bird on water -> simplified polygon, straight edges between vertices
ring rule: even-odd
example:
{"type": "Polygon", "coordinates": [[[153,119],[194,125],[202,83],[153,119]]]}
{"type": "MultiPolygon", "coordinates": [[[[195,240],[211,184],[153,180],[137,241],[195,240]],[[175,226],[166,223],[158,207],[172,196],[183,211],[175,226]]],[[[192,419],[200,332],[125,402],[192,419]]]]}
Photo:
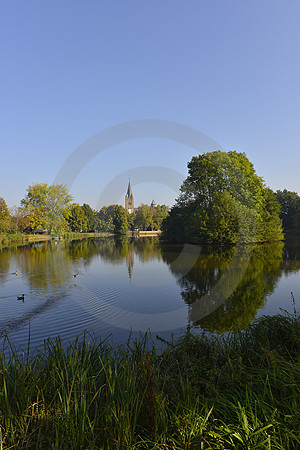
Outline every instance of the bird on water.
{"type": "Polygon", "coordinates": [[[16,271],[11,274],[16,275],[17,275],[17,271],[16,271]]]}
{"type": "Polygon", "coordinates": [[[20,295],[22,296],[17,296],[17,299],[20,300],[24,301],[24,296],[25,294],[20,295]]]}

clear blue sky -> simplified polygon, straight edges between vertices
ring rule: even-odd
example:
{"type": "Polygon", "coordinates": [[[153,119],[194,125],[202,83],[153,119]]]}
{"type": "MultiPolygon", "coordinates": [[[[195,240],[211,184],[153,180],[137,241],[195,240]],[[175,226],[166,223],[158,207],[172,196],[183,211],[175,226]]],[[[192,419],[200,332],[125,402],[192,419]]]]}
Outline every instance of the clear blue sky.
{"type": "MultiPolygon", "coordinates": [[[[62,1],[18,0],[3,0],[0,7],[0,151],[1,157],[0,192],[10,207],[19,203],[29,185],[35,182],[53,182],[65,162],[75,149],[93,136],[109,127],[132,120],[157,119],[177,122],[200,131],[218,143],[221,149],[245,152],[259,174],[273,190],[286,188],[300,193],[300,26],[300,2],[296,0],[286,2],[274,0],[255,1],[227,0],[159,0],[66,0],[62,1]]],[[[186,177],[186,164],[196,152],[189,146],[155,136],[150,138],[142,137],[122,142],[99,153],[82,168],[70,189],[75,201],[100,207],[111,199],[102,196],[108,185],[123,174],[126,181],[130,173],[136,203],[150,203],[154,196],[157,203],[172,204],[178,193],[168,187],[168,171],[164,183],[146,183],[137,185],[134,178],[138,167],[155,165],[172,169],[186,177]]],[[[128,181],[120,189],[120,203],[123,203],[128,181]]]]}

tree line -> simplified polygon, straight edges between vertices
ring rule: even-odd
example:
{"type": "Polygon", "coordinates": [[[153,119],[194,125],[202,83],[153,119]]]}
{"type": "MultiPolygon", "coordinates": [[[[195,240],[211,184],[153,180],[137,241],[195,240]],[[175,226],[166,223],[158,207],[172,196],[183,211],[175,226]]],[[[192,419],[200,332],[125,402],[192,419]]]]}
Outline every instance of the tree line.
{"type": "Polygon", "coordinates": [[[253,165],[244,153],[216,151],[193,157],[188,164],[188,176],[181,186],[179,196],[171,210],[165,205],[154,207],[142,204],[131,215],[120,205],[105,206],[98,211],[94,210],[87,204],[80,205],[74,201],[66,186],[57,184],[37,183],[28,187],[26,195],[21,201],[21,206],[9,210],[4,199],[0,196],[0,233],[16,233],[25,229],[44,230],[50,233],[61,233],[69,231],[81,232],[109,232],[126,235],[129,229],[162,230],[164,239],[169,241],[211,244],[228,244],[275,241],[283,239],[283,232],[287,234],[300,234],[300,198],[298,194],[285,189],[273,192],[256,173],[253,165]]]}
{"type": "Polygon", "coordinates": [[[167,216],[169,208],[165,205],[159,205],[153,207],[143,204],[138,207],[133,214],[129,214],[122,206],[116,205],[104,206],[98,211],[91,208],[91,206],[85,203],[82,205],[73,202],[73,197],[69,192],[66,186],[59,184],[35,183],[28,187],[26,195],[21,201],[21,206],[9,209],[3,197],[0,197],[0,234],[8,234],[26,231],[45,232],[59,234],[70,231],[73,232],[108,232],[120,234],[125,234],[131,229],[136,228],[144,230],[160,230],[163,219],[167,216]]]}

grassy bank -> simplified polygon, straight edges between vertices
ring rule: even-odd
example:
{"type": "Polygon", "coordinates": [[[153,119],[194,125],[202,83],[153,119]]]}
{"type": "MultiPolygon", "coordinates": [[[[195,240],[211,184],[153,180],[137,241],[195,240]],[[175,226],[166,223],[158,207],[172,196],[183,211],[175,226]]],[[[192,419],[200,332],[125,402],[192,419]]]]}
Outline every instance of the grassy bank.
{"type": "Polygon", "coordinates": [[[51,240],[52,237],[48,235],[39,234],[33,235],[29,234],[17,233],[18,234],[14,234],[0,235],[0,248],[3,247],[12,246],[25,245],[32,242],[40,242],[44,241],[51,240]]]}
{"type": "MultiPolygon", "coordinates": [[[[51,235],[45,234],[28,234],[20,233],[18,234],[14,234],[0,235],[0,247],[19,246],[34,242],[43,242],[51,240],[60,238],[60,236],[51,235]]],[[[93,237],[102,237],[111,236],[112,234],[103,232],[99,233],[76,233],[71,232],[63,234],[62,238],[66,240],[70,240],[86,238],[93,237]]]]}
{"type": "Polygon", "coordinates": [[[130,449],[285,449],[300,448],[299,433],[299,317],[274,316],[262,318],[243,333],[232,333],[227,339],[196,336],[188,331],[176,342],[166,344],[167,349],[161,354],[153,349],[147,336],[138,341],[114,348],[109,342],[90,341],[90,336],[85,335],[64,350],[60,340],[47,340],[37,355],[23,355],[19,357],[12,351],[10,358],[0,357],[0,441],[3,448],[77,448],[130,449]]]}

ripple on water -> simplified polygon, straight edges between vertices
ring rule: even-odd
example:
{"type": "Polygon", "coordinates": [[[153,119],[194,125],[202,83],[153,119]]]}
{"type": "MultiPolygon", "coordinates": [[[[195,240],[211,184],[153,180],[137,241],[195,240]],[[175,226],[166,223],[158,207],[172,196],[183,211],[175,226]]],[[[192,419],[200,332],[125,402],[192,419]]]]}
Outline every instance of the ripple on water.
{"type": "Polygon", "coordinates": [[[97,279],[90,277],[81,281],[78,287],[78,291],[74,294],[73,298],[88,314],[92,316],[91,321],[96,317],[104,321],[105,323],[107,316],[111,315],[112,306],[119,304],[124,294],[124,288],[113,280],[105,278],[97,279]]]}

